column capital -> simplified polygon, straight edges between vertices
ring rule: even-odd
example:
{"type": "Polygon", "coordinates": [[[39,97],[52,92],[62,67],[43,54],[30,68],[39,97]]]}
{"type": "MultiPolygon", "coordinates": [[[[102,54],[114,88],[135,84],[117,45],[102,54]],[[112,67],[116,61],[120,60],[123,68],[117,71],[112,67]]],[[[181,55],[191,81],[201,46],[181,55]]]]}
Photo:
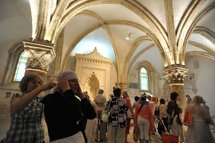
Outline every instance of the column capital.
{"type": "Polygon", "coordinates": [[[123,90],[128,88],[128,84],[130,83],[124,82],[117,82],[116,81],[115,86],[121,88],[123,90]]]}
{"type": "Polygon", "coordinates": [[[40,42],[24,40],[22,42],[28,55],[28,61],[26,67],[26,71],[36,71],[40,72],[47,73],[49,66],[49,65],[56,56],[53,43],[46,42],[40,42]]]}
{"type": "Polygon", "coordinates": [[[170,87],[172,85],[184,85],[184,79],[187,75],[189,70],[186,68],[184,67],[186,66],[175,64],[177,65],[173,65],[165,67],[163,71],[163,77],[170,83],[170,87]]]}

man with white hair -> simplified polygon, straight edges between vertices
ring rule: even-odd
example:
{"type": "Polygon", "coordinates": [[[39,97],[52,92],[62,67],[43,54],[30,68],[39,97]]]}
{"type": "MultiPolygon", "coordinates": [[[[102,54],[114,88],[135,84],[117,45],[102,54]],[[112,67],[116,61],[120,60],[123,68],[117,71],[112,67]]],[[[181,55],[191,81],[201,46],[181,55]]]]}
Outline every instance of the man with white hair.
{"type": "Polygon", "coordinates": [[[94,101],[97,107],[98,111],[97,110],[98,114],[97,112],[98,115],[97,117],[98,119],[97,126],[96,137],[96,141],[102,141],[106,140],[107,124],[106,122],[103,122],[101,118],[103,110],[105,109],[105,105],[107,101],[106,97],[104,95],[104,91],[103,89],[99,89],[98,95],[94,98],[94,101]]]}
{"type": "Polygon", "coordinates": [[[56,143],[64,143],[68,142],[73,143],[85,143],[88,141],[83,137],[85,136],[84,132],[86,124],[86,120],[95,118],[96,116],[95,110],[81,90],[76,73],[72,71],[62,71],[64,72],[60,72],[57,76],[57,86],[54,92],[54,93],[47,95],[41,102],[45,105],[44,108],[45,120],[47,124],[50,141],[56,143]],[[80,100],[77,98],[78,96],[80,100]]]}

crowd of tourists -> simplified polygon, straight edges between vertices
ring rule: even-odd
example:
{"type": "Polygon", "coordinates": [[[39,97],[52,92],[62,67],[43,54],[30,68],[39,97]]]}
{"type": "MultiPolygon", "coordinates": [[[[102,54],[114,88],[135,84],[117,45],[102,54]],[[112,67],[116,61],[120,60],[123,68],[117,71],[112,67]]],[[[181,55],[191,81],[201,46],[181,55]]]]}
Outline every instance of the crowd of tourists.
{"type": "Polygon", "coordinates": [[[135,97],[133,102],[129,96],[128,92],[117,87],[114,87],[112,96],[108,99],[104,96],[104,90],[100,89],[98,95],[91,99],[87,93],[82,91],[79,84],[77,74],[72,71],[62,71],[57,76],[57,83],[50,82],[42,85],[42,80],[39,75],[32,73],[27,73],[22,79],[19,86],[21,94],[16,94],[11,100],[10,111],[11,109],[11,122],[10,127],[5,136],[0,143],[43,143],[47,142],[44,136],[44,128],[41,121],[44,114],[48,132],[49,142],[54,143],[93,143],[97,142],[118,143],[129,143],[128,135],[131,134],[136,137],[135,142],[142,143],[152,143],[154,137],[158,140],[155,143],[164,142],[164,134],[175,136],[178,142],[193,143],[215,143],[210,129],[210,125],[214,126],[214,123],[210,116],[210,112],[205,100],[200,96],[196,95],[193,99],[188,95],[186,95],[187,103],[184,110],[178,102],[180,95],[176,92],[171,92],[168,99],[158,98],[147,93],[135,97]],[[40,93],[52,89],[53,93],[46,95],[40,93]],[[136,131],[131,133],[131,125],[136,131]],[[191,115],[185,120],[185,115],[191,115]],[[188,129],[184,130],[185,124],[188,129]]]}

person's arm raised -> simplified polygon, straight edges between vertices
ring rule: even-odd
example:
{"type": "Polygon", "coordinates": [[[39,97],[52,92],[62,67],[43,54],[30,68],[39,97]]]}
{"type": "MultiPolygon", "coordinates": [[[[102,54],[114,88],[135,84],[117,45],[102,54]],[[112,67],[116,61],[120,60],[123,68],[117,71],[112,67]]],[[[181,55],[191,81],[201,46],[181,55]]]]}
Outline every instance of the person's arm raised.
{"type": "Polygon", "coordinates": [[[17,97],[13,98],[11,101],[11,112],[14,112],[19,111],[26,107],[31,101],[43,91],[53,88],[56,84],[54,83],[47,83],[49,84],[42,85],[40,86],[28,93],[25,93],[24,95],[17,97]]]}

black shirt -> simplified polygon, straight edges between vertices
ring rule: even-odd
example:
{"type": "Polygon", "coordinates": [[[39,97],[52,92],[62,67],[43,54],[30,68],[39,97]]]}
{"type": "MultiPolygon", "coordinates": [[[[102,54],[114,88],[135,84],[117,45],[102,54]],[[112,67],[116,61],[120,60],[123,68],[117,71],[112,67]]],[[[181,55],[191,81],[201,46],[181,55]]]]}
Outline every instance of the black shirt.
{"type": "Polygon", "coordinates": [[[82,112],[81,103],[79,99],[75,97],[75,96],[71,90],[66,90],[63,95],[57,91],[55,93],[45,96],[41,102],[45,105],[44,108],[45,120],[47,124],[50,140],[51,141],[58,139],[64,138],[75,134],[80,131],[77,122],[81,120],[83,115],[82,112]]]}

